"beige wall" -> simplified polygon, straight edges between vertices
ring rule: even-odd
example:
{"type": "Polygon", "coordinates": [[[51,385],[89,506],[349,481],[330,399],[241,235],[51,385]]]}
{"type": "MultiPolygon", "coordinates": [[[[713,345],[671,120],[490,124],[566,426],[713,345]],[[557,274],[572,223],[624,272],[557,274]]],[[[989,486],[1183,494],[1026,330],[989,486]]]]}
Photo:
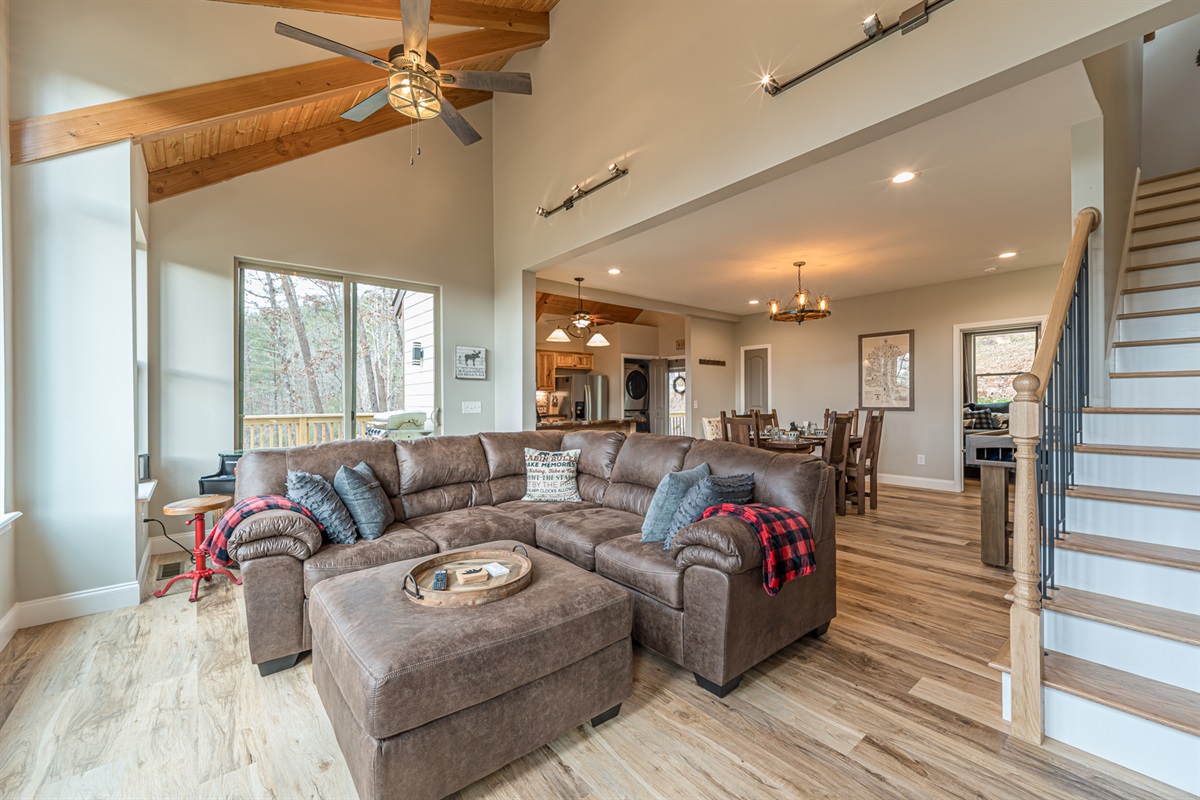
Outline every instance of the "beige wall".
{"type": "MultiPolygon", "coordinates": [[[[9,120],[10,73],[8,51],[8,2],[4,0],[0,5],[0,515],[13,510],[13,453],[11,433],[13,429],[13,410],[11,264],[11,210],[9,120]]],[[[0,526],[0,649],[6,642],[6,630],[2,621],[13,611],[17,602],[15,536],[11,525],[7,530],[0,526]]],[[[17,625],[14,617],[9,628],[17,625]]]]}
{"type": "MultiPolygon", "coordinates": [[[[771,344],[771,403],[779,410],[781,423],[820,420],[826,407],[845,411],[857,406],[859,334],[914,329],[914,411],[887,411],[880,459],[881,473],[900,477],[908,484],[951,489],[959,443],[953,425],[962,418],[955,399],[961,377],[952,370],[954,326],[1043,315],[1048,311],[1060,266],[1047,266],[909,290],[836,301],[830,318],[797,326],[770,322],[763,313],[745,317],[735,330],[736,346],[771,344]],[[917,454],[925,454],[925,465],[917,465],[917,454]]],[[[731,402],[735,391],[727,392],[731,402]]]]}
{"type": "Polygon", "coordinates": [[[1154,40],[1144,46],[1142,139],[1141,162],[1144,177],[1154,177],[1200,167],[1200,111],[1200,71],[1195,61],[1200,42],[1200,14],[1187,19],[1159,30],[1154,40]]]}
{"type": "Polygon", "coordinates": [[[703,438],[702,418],[719,416],[720,411],[734,408],[736,398],[735,392],[738,354],[737,332],[740,324],[689,316],[686,329],[686,364],[688,375],[689,422],[693,437],[703,438]],[[700,364],[700,359],[726,362],[723,366],[700,364]]]}

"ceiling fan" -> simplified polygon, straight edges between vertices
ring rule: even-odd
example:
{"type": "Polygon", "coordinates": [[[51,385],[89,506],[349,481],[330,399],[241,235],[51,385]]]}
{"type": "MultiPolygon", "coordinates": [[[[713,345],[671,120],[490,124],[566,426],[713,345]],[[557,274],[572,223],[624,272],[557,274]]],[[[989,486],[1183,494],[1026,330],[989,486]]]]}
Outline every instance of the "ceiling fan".
{"type": "Polygon", "coordinates": [[[577,298],[578,308],[568,317],[560,318],[564,324],[559,324],[551,334],[547,337],[547,341],[565,342],[572,338],[583,339],[590,334],[603,340],[603,344],[597,341],[588,341],[595,346],[602,346],[608,344],[602,335],[591,330],[602,325],[613,324],[615,322],[600,314],[593,314],[585,310],[582,304],[581,293],[581,286],[584,278],[576,276],[577,288],[577,298]]]}
{"type": "Polygon", "coordinates": [[[386,61],[370,54],[280,22],[275,27],[276,33],[359,61],[389,72],[387,85],[342,114],[342,118],[359,123],[388,104],[400,113],[419,121],[440,117],[465,146],[481,140],[481,136],[441,92],[443,86],[494,92],[532,94],[530,74],[480,71],[442,70],[436,57],[427,51],[431,0],[400,0],[404,42],[391,48],[386,61]]]}

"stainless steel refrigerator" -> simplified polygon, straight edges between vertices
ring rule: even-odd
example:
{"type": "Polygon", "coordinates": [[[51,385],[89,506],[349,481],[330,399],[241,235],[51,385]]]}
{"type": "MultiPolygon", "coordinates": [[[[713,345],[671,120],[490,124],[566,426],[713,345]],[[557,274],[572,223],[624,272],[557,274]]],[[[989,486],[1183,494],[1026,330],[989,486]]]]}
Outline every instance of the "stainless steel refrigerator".
{"type": "Polygon", "coordinates": [[[609,394],[608,377],[603,375],[573,375],[556,378],[556,390],[567,392],[567,414],[571,420],[597,420],[610,419],[609,410],[609,394]]]}

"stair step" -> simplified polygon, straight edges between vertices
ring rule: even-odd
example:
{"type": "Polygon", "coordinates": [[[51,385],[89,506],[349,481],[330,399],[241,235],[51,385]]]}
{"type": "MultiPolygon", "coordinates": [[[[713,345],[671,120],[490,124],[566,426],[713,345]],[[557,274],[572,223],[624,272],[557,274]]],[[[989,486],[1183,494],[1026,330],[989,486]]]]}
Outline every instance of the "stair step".
{"type": "Polygon", "coordinates": [[[1152,212],[1163,208],[1176,207],[1193,203],[1200,202],[1200,185],[1189,188],[1177,189],[1167,192],[1160,192],[1151,197],[1144,199],[1140,197],[1137,201],[1136,210],[1137,214],[1152,212]]]}
{"type": "Polygon", "coordinates": [[[1078,485],[1067,488],[1066,495],[1075,498],[1127,503],[1159,507],[1200,511],[1200,497],[1192,495],[1098,486],[1078,485]]]}
{"type": "Polygon", "coordinates": [[[1190,190],[1200,188],[1200,181],[1166,188],[1154,188],[1150,191],[1142,192],[1138,194],[1138,200],[1143,200],[1190,190]]]}
{"type": "Polygon", "coordinates": [[[1117,379],[1171,378],[1200,377],[1200,370],[1175,370],[1173,371],[1120,372],[1114,372],[1110,373],[1110,378],[1117,379]]]}
{"type": "Polygon", "coordinates": [[[1200,551],[1179,547],[1133,541],[1098,535],[1072,532],[1056,542],[1055,548],[1095,555],[1168,567],[1200,573],[1200,551]]]}
{"type": "MultiPolygon", "coordinates": [[[[1044,656],[1043,685],[1174,729],[1195,736],[1200,736],[1200,694],[1048,649],[1044,656]]],[[[1011,645],[1007,641],[988,665],[1004,673],[1011,673],[1011,645]]]]}
{"type": "Polygon", "coordinates": [[[1169,267],[1190,265],[1197,263],[1196,259],[1186,259],[1181,259],[1158,262],[1138,266],[1132,265],[1128,266],[1126,272],[1133,272],[1163,268],[1169,267]]]}
{"type": "Polygon", "coordinates": [[[1169,247],[1191,243],[1200,242],[1200,236],[1191,236],[1173,239],[1134,245],[1129,248],[1129,252],[1136,252],[1169,247]]]}
{"type": "Polygon", "coordinates": [[[1200,408],[1158,408],[1136,407],[1086,407],[1081,410],[1086,414],[1122,414],[1137,415],[1141,414],[1164,415],[1200,415],[1200,408]]]}
{"type": "Polygon", "coordinates": [[[1135,233],[1164,228],[1196,222],[1200,222],[1200,216],[1181,218],[1181,219],[1135,226],[1131,231],[1135,233]]]}
{"type": "Polygon", "coordinates": [[[1052,599],[1044,601],[1044,607],[1060,613],[1082,618],[1192,645],[1200,645],[1200,616],[1069,587],[1061,587],[1054,590],[1052,599]]]}
{"type": "Polygon", "coordinates": [[[1155,206],[1144,208],[1139,208],[1135,215],[1139,217],[1148,214],[1153,214],[1157,212],[1187,207],[1195,205],[1200,205],[1200,200],[1192,198],[1187,198],[1182,200],[1167,202],[1155,206]]]}
{"type": "Polygon", "coordinates": [[[1186,176],[1200,173],[1200,166],[1183,170],[1140,180],[1138,186],[1146,186],[1186,176]]]}
{"type": "Polygon", "coordinates": [[[1114,342],[1113,347],[1121,348],[1140,347],[1148,347],[1178,345],[1196,344],[1200,343],[1200,337],[1181,337],[1179,338],[1153,339],[1144,340],[1122,341],[1114,342]]]}
{"type": "Polygon", "coordinates": [[[1190,307],[1185,308],[1123,313],[1118,315],[1118,320],[1137,319],[1183,315],[1192,314],[1200,314],[1200,307],[1190,307]]]}
{"type": "Polygon", "coordinates": [[[1123,289],[1122,293],[1127,295],[1154,292],[1193,288],[1200,287],[1200,281],[1183,282],[1123,289]]]}
{"type": "Polygon", "coordinates": [[[1079,444],[1074,448],[1077,453],[1088,453],[1114,455],[1143,456],[1169,458],[1192,459],[1200,459],[1200,448],[1170,447],[1148,447],[1128,445],[1100,444],[1079,444]]]}

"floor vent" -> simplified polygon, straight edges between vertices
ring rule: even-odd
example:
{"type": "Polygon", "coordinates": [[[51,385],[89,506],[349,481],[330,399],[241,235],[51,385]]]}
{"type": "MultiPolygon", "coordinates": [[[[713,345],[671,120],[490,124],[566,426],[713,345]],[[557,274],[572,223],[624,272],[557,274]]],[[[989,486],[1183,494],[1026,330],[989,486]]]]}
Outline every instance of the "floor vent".
{"type": "Polygon", "coordinates": [[[183,562],[166,563],[159,566],[158,572],[156,580],[160,581],[169,579],[182,573],[183,562]]]}

